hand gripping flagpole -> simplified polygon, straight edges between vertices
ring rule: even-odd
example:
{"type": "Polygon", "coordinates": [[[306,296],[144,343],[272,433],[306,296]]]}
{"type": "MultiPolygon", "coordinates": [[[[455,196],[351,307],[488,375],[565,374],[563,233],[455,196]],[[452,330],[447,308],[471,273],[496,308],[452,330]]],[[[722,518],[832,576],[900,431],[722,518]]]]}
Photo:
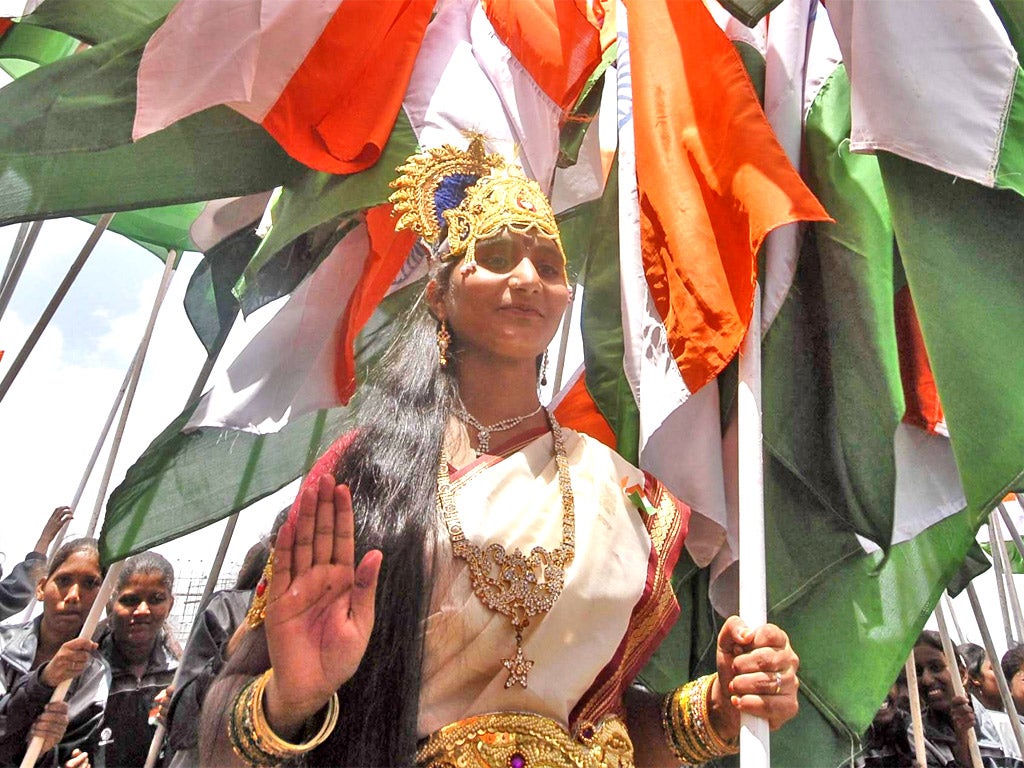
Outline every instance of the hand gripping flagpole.
{"type": "MultiPolygon", "coordinates": [[[[754,312],[740,352],[737,403],[738,421],[739,583],[739,615],[749,627],[758,627],[767,621],[767,603],[761,403],[761,287],[756,283],[754,295],[754,312]]],[[[743,713],[741,717],[740,744],[740,768],[767,768],[770,764],[770,738],[768,720],[743,713]]]]}
{"type": "MultiPolygon", "coordinates": [[[[78,637],[91,638],[94,633],[100,617],[112,593],[124,564],[122,560],[111,566],[108,570],[78,637]]],[[[44,736],[35,736],[31,741],[19,768],[33,768],[40,755],[44,741],[44,736]]],[[[58,684],[50,698],[51,702],[63,701],[74,678],[65,680],[58,684]]]]}

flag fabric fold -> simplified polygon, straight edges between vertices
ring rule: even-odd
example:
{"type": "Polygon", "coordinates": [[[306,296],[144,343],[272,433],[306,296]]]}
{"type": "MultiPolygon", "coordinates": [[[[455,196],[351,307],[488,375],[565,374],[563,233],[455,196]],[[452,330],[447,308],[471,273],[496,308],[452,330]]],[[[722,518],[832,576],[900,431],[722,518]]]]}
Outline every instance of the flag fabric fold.
{"type": "Polygon", "coordinates": [[[136,140],[211,106],[227,104],[264,127],[292,157],[310,167],[333,173],[355,173],[375,164],[395,122],[422,37],[434,7],[434,0],[398,0],[382,3],[354,0],[264,2],[260,0],[222,0],[216,3],[186,0],[178,4],[148,43],[139,68],[137,109],[132,135],[136,140]]]}
{"type": "Polygon", "coordinates": [[[644,266],[654,300],[669,332],[669,343],[688,389],[693,393],[716,376],[735,355],[752,315],[757,251],[768,231],[796,220],[822,220],[828,217],[792,168],[766,120],[738,55],[702,4],[647,0],[629,4],[636,150],[644,266]],[[742,126],[743,142],[730,141],[742,126]]]}

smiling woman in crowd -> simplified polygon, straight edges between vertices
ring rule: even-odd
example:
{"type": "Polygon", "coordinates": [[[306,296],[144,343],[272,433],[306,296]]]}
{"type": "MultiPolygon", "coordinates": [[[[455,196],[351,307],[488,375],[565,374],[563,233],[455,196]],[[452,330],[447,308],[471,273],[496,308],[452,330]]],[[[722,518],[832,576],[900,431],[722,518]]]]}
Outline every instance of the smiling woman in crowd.
{"type": "Polygon", "coordinates": [[[103,753],[99,756],[107,766],[138,767],[144,766],[155,725],[151,716],[157,696],[172,683],[180,654],[180,649],[165,625],[173,603],[174,569],[165,558],[154,552],[146,552],[126,560],[108,609],[108,626],[100,637],[100,650],[111,667],[112,681],[98,749],[103,753]]]}

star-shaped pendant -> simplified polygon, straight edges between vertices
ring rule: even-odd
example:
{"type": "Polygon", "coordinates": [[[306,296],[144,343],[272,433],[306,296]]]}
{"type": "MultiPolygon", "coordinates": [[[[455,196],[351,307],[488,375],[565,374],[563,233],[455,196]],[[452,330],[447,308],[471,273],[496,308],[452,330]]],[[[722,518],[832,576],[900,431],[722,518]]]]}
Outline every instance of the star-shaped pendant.
{"type": "Polygon", "coordinates": [[[514,658],[502,660],[503,665],[509,672],[509,676],[505,683],[505,688],[511,688],[514,684],[519,683],[523,688],[527,688],[527,678],[529,670],[534,665],[534,661],[526,659],[523,654],[521,646],[517,646],[517,652],[514,658]]]}

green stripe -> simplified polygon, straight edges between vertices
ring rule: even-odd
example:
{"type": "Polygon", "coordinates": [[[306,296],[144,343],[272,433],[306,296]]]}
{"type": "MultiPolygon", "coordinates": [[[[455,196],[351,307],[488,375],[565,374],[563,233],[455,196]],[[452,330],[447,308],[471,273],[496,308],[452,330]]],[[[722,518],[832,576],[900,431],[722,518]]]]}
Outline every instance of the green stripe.
{"type": "Polygon", "coordinates": [[[0,206],[0,225],[31,219],[130,210],[241,195],[272,188],[293,179],[304,167],[289,158],[263,128],[226,107],[211,108],[137,142],[130,140],[135,108],[136,75],[143,48],[153,30],[152,26],[40,68],[0,89],[0,206]]]}
{"type": "Polygon", "coordinates": [[[1008,491],[1024,489],[1024,398],[1020,397],[1019,382],[1024,381],[1024,271],[1021,258],[1021,244],[1024,240],[1024,198],[1012,191],[990,189],[886,153],[878,154],[902,259],[951,437],[952,446],[973,520],[979,524],[1008,491]]]}
{"type": "MultiPolygon", "coordinates": [[[[348,429],[348,408],[340,408],[308,414],[288,424],[278,433],[262,436],[230,430],[205,428],[184,434],[180,431],[191,415],[192,405],[159,435],[127,472],[125,479],[110,497],[99,543],[104,563],[111,563],[201,528],[237,512],[302,475],[338,436],[348,429]]],[[[423,291],[422,280],[384,299],[356,342],[356,363],[361,373],[377,359],[390,340],[395,321],[423,291]]]]}
{"type": "Polygon", "coordinates": [[[1011,100],[1006,119],[996,172],[995,185],[999,188],[1012,190],[1024,196],[1024,72],[1018,66],[1011,100]]]}

